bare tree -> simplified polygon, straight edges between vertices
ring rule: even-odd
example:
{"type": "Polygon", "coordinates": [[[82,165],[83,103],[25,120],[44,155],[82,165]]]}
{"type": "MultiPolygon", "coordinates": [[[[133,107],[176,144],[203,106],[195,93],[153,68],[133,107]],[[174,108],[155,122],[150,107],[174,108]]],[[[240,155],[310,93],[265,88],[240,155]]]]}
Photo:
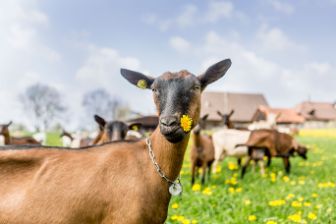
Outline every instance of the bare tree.
{"type": "Polygon", "coordinates": [[[97,89],[87,93],[83,96],[82,105],[85,109],[87,113],[89,116],[93,116],[95,114],[102,116],[107,119],[116,119],[117,111],[119,107],[120,107],[122,103],[119,99],[115,98],[112,98],[112,97],[106,90],[102,89],[97,89]]]}
{"type": "Polygon", "coordinates": [[[64,113],[66,109],[62,102],[61,96],[57,90],[49,86],[37,83],[28,87],[25,92],[20,95],[20,101],[22,102],[24,111],[26,113],[28,113],[30,119],[33,123],[37,131],[38,130],[46,130],[64,113]]]}

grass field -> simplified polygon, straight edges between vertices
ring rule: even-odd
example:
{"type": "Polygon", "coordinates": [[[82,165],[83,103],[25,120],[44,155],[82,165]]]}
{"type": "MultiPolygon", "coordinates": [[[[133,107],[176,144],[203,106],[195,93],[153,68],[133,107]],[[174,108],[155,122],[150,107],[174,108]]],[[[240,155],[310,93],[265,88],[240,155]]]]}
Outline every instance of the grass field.
{"type": "Polygon", "coordinates": [[[239,177],[239,171],[235,165],[236,161],[231,159],[224,161],[218,173],[213,176],[210,182],[203,187],[196,183],[191,189],[190,182],[190,170],[189,153],[186,154],[185,162],[181,173],[184,190],[182,197],[175,197],[171,200],[167,224],[181,223],[185,224],[192,223],[207,223],[212,224],[235,223],[265,223],[269,224],[284,223],[336,223],[336,136],[336,130],[303,131],[298,140],[311,148],[309,152],[307,162],[298,157],[291,158],[292,166],[292,171],[289,176],[285,176],[282,159],[274,159],[264,178],[260,175],[258,167],[254,173],[250,168],[243,181],[239,177]]]}

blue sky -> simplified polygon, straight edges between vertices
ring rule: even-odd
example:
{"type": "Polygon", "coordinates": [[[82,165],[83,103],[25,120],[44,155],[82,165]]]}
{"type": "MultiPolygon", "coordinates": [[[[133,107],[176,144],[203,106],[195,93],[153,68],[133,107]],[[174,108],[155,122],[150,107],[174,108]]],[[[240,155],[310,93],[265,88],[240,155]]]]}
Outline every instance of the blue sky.
{"type": "Polygon", "coordinates": [[[291,107],[309,97],[313,100],[332,102],[336,100],[336,55],[336,31],[334,21],[336,21],[336,0],[306,0],[288,1],[272,0],[238,1],[215,0],[201,1],[129,1],[118,1],[98,0],[94,1],[36,0],[9,0],[0,2],[0,98],[5,99],[0,101],[0,123],[10,120],[28,122],[29,118],[21,111],[18,95],[29,85],[38,81],[52,86],[60,90],[69,109],[69,120],[78,122],[82,119],[93,119],[84,117],[80,104],[82,95],[87,91],[100,87],[106,88],[112,95],[121,98],[134,109],[148,114],[155,112],[150,93],[137,89],[122,79],[119,73],[120,66],[157,76],[168,70],[175,71],[186,69],[196,74],[200,73],[213,63],[224,58],[232,58],[233,64],[226,77],[212,86],[208,90],[264,93],[271,105],[281,107],[291,107]]]}

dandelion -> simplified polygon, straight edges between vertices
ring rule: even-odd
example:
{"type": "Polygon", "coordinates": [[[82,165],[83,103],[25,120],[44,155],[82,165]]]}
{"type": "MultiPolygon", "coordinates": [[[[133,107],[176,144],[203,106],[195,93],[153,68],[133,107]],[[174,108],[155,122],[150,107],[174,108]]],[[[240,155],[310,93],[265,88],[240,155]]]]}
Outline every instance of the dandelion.
{"type": "Polygon", "coordinates": [[[289,180],[290,180],[288,176],[283,176],[283,178],[282,178],[284,182],[289,182],[289,180]]]}
{"type": "Polygon", "coordinates": [[[194,184],[192,187],[192,191],[197,192],[201,190],[201,185],[199,184],[194,184]]]}
{"type": "Polygon", "coordinates": [[[257,217],[254,215],[249,215],[248,217],[248,221],[252,222],[256,221],[257,217]]]}
{"type": "Polygon", "coordinates": [[[287,201],[283,200],[279,199],[281,200],[275,200],[271,201],[267,204],[269,204],[269,206],[275,207],[284,205],[286,202],[287,201]]]}
{"type": "Polygon", "coordinates": [[[293,201],[291,204],[291,206],[296,208],[301,207],[302,207],[302,203],[298,201],[293,201]]]}
{"type": "Polygon", "coordinates": [[[228,191],[229,189],[229,193],[234,193],[235,191],[236,190],[232,187],[229,187],[228,191]]]}
{"type": "Polygon", "coordinates": [[[236,191],[238,193],[240,193],[242,190],[242,188],[237,188],[236,191]]]}
{"type": "Polygon", "coordinates": [[[316,220],[317,219],[317,215],[311,212],[308,214],[308,218],[312,220],[316,220]]]}
{"type": "Polygon", "coordinates": [[[317,198],[318,196],[318,194],[316,193],[312,193],[312,195],[310,195],[314,198],[317,198]]]}
{"type": "Polygon", "coordinates": [[[270,220],[265,223],[267,224],[277,224],[277,222],[272,220],[270,220]]]}
{"type": "Polygon", "coordinates": [[[309,202],[304,202],[303,206],[304,205],[306,207],[310,207],[311,205],[311,203],[309,202]]]}
{"type": "Polygon", "coordinates": [[[189,132],[191,129],[193,120],[192,122],[192,119],[187,115],[183,115],[180,120],[180,123],[182,128],[185,132],[189,132]]]}
{"type": "Polygon", "coordinates": [[[298,200],[299,201],[301,202],[305,199],[303,197],[299,197],[298,200]]]}
{"type": "Polygon", "coordinates": [[[288,220],[289,220],[296,223],[305,223],[305,220],[302,220],[301,213],[296,213],[294,214],[293,214],[289,216],[288,215],[288,220]]]}
{"type": "Polygon", "coordinates": [[[197,224],[197,220],[192,220],[191,223],[193,224],[197,224]]]}
{"type": "Polygon", "coordinates": [[[305,181],[303,180],[299,180],[299,184],[302,185],[306,184],[305,183],[305,181]]]}
{"type": "Polygon", "coordinates": [[[202,193],[205,195],[210,196],[208,195],[212,195],[212,192],[210,188],[208,187],[204,189],[202,193]]]}
{"type": "Polygon", "coordinates": [[[319,204],[314,207],[317,209],[318,209],[322,208],[322,204],[319,204]]]}
{"type": "Polygon", "coordinates": [[[231,170],[237,170],[238,168],[237,164],[233,162],[229,162],[228,165],[228,169],[231,170]]]}
{"type": "Polygon", "coordinates": [[[336,184],[335,186],[335,183],[331,182],[321,182],[323,183],[319,183],[318,186],[320,188],[335,188],[336,184]]]}
{"type": "Polygon", "coordinates": [[[180,208],[179,207],[179,205],[177,203],[173,203],[171,207],[174,209],[180,208]]]}
{"type": "Polygon", "coordinates": [[[286,199],[289,200],[295,197],[295,195],[291,193],[287,195],[286,199]]]}
{"type": "Polygon", "coordinates": [[[249,199],[245,199],[247,200],[244,200],[244,204],[247,206],[251,204],[251,201],[249,199]]]}
{"type": "Polygon", "coordinates": [[[219,166],[217,166],[215,170],[215,173],[220,173],[221,171],[221,167],[219,166]]]}

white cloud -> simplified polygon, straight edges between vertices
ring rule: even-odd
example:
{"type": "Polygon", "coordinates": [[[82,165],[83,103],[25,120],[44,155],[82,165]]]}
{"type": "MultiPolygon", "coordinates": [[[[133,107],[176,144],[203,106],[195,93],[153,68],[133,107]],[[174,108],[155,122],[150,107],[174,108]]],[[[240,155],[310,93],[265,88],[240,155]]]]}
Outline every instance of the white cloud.
{"type": "Polygon", "coordinates": [[[228,1],[212,1],[209,3],[208,10],[206,13],[205,19],[210,22],[216,22],[221,19],[224,18],[230,18],[233,16],[234,12],[234,7],[232,3],[228,1]]]}
{"type": "Polygon", "coordinates": [[[208,1],[207,6],[204,10],[201,10],[194,5],[193,4],[189,4],[183,7],[181,11],[177,15],[173,15],[168,19],[163,19],[154,14],[147,15],[144,19],[145,23],[156,26],[162,31],[166,31],[172,28],[178,27],[182,29],[188,27],[204,24],[215,23],[223,19],[230,19],[235,18],[241,21],[246,21],[246,15],[242,12],[235,9],[233,3],[229,1],[217,0],[211,0],[213,1],[208,1]]]}
{"type": "Polygon", "coordinates": [[[210,86],[209,89],[223,91],[253,92],[264,93],[271,105],[278,106],[291,107],[310,96],[315,100],[334,101],[333,97],[336,93],[334,89],[336,82],[333,72],[336,68],[336,66],[326,62],[318,62],[314,61],[292,67],[280,64],[276,60],[272,60],[272,57],[262,57],[259,53],[248,48],[241,43],[218,34],[217,32],[211,31],[206,34],[204,42],[198,46],[193,45],[191,46],[197,53],[201,66],[200,72],[204,71],[210,65],[226,58],[231,58],[232,65],[226,77],[210,86]]]}
{"type": "Polygon", "coordinates": [[[293,6],[290,4],[283,1],[275,0],[269,0],[269,2],[273,8],[277,11],[287,14],[291,14],[294,13],[295,10],[293,6]]]}
{"type": "Polygon", "coordinates": [[[258,32],[257,33],[257,38],[258,46],[262,48],[261,50],[263,50],[267,52],[277,52],[292,50],[304,50],[304,47],[297,43],[293,41],[286,35],[284,31],[277,27],[270,27],[266,25],[262,25],[258,32]]]}
{"type": "MultiPolygon", "coordinates": [[[[1,1],[0,4],[0,62],[0,90],[0,99],[7,99],[0,101],[0,108],[8,108],[5,110],[0,110],[0,117],[1,121],[11,120],[20,121],[29,120],[22,114],[21,106],[18,100],[18,95],[23,92],[26,87],[33,82],[39,82],[54,81],[54,72],[52,68],[56,71],[55,67],[61,59],[61,55],[56,51],[44,43],[43,35],[45,30],[49,28],[49,23],[48,16],[39,9],[39,0],[12,0],[10,1],[1,1]]],[[[58,85],[55,81],[53,85],[58,85]]]]}
{"type": "Polygon", "coordinates": [[[173,36],[175,37],[170,38],[170,44],[172,48],[181,53],[185,53],[191,50],[191,46],[189,42],[183,38],[178,36],[173,36]]]}
{"type": "Polygon", "coordinates": [[[176,22],[178,26],[182,28],[190,26],[194,24],[195,24],[195,20],[197,19],[197,13],[198,11],[196,6],[194,5],[187,5],[184,9],[182,13],[176,18],[176,22]]]}

